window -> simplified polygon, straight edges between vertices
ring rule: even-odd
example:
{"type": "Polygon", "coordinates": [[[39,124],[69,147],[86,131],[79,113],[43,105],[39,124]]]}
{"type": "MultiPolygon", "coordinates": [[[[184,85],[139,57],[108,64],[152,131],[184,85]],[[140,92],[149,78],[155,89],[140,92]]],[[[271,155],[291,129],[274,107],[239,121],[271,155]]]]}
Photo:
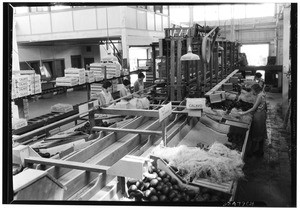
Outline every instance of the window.
{"type": "Polygon", "coordinates": [[[147,8],[148,10],[153,12],[154,10],[154,6],[147,6],[147,8]]]}
{"type": "Polygon", "coordinates": [[[169,15],[169,6],[163,6],[163,14],[165,15],[169,15]]]}
{"type": "Polygon", "coordinates": [[[56,5],[57,6],[53,6],[49,7],[51,8],[51,11],[62,10],[66,9],[70,9],[71,7],[72,6],[68,6],[56,5]]]}
{"type": "Polygon", "coordinates": [[[49,7],[30,7],[30,11],[33,12],[45,12],[49,11],[49,7]]]}
{"type": "Polygon", "coordinates": [[[29,7],[17,7],[13,8],[15,9],[15,14],[20,14],[29,13],[29,7]]]}
{"type": "Polygon", "coordinates": [[[154,9],[156,13],[162,13],[162,6],[154,6],[154,9]]]}
{"type": "Polygon", "coordinates": [[[86,52],[91,52],[91,46],[86,46],[86,52]]]}
{"type": "Polygon", "coordinates": [[[137,8],[143,9],[147,9],[147,7],[146,6],[138,5],[137,8]]]}

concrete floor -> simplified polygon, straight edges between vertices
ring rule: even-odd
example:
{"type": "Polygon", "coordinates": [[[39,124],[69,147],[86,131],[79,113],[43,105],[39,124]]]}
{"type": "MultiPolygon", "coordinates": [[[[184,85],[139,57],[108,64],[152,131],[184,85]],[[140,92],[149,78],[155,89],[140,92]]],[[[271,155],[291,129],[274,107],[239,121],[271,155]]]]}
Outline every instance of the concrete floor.
{"type": "Polygon", "coordinates": [[[290,153],[289,151],[291,138],[290,133],[283,128],[283,120],[281,116],[281,111],[280,106],[281,100],[281,94],[273,93],[267,93],[268,113],[267,125],[269,137],[268,141],[266,141],[264,150],[265,154],[263,158],[252,157],[245,160],[244,173],[245,171],[245,180],[240,181],[237,189],[236,196],[236,201],[260,201],[264,202],[266,206],[273,207],[286,207],[291,206],[291,178],[290,157],[290,153]]]}
{"type": "MultiPolygon", "coordinates": [[[[291,179],[290,158],[289,151],[291,138],[290,133],[283,129],[283,120],[280,112],[281,94],[275,93],[267,93],[268,111],[268,117],[267,122],[268,132],[270,136],[269,141],[265,141],[265,154],[263,158],[257,158],[253,157],[245,160],[245,165],[244,169],[245,175],[245,179],[240,181],[236,193],[236,201],[263,201],[267,206],[278,207],[284,207],[291,206],[291,179]]],[[[39,99],[38,101],[30,100],[29,108],[30,118],[36,117],[50,112],[51,106],[58,103],[67,103],[73,105],[87,101],[87,94],[86,90],[78,90],[63,94],[55,95],[49,99],[39,99]]]]}
{"type": "Polygon", "coordinates": [[[52,106],[59,103],[64,103],[74,105],[88,101],[87,100],[87,91],[85,90],[78,90],[74,91],[68,92],[62,94],[54,95],[50,98],[42,98],[42,97],[35,101],[34,99],[29,100],[29,119],[31,119],[51,112],[51,106],[52,106]]]}

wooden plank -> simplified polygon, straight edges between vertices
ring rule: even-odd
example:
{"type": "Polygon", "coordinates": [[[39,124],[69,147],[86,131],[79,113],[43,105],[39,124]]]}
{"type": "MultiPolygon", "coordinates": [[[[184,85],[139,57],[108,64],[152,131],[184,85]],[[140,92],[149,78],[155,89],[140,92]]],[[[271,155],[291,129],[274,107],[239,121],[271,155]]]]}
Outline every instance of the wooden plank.
{"type": "MultiPolygon", "coordinates": [[[[224,51],[225,50],[221,51],[221,80],[225,79],[224,78],[224,72],[225,74],[224,67],[224,51]]],[[[221,43],[221,48],[222,46],[224,50],[224,42],[219,42],[221,43]]]]}
{"type": "Polygon", "coordinates": [[[242,154],[242,159],[244,159],[247,145],[249,134],[250,130],[246,131],[246,133],[243,146],[242,149],[241,156],[242,154]]]}
{"type": "Polygon", "coordinates": [[[181,84],[182,86],[181,66],[181,62],[180,62],[182,47],[182,42],[180,38],[178,41],[177,39],[177,59],[178,57],[177,62],[178,60],[177,65],[177,78],[176,76],[177,82],[177,99],[175,100],[181,101],[182,99],[182,89],[181,84]]]}
{"type": "Polygon", "coordinates": [[[211,57],[210,61],[208,65],[209,65],[210,80],[210,90],[213,86],[213,84],[212,84],[214,72],[213,65],[213,53],[211,50],[211,57]]]}
{"type": "Polygon", "coordinates": [[[216,78],[216,81],[218,84],[219,80],[219,71],[218,56],[218,47],[215,48],[217,48],[216,51],[213,51],[214,57],[213,55],[214,62],[214,66],[216,78]]]}
{"type": "MultiPolygon", "coordinates": [[[[147,139],[146,136],[141,136],[137,134],[127,134],[126,136],[122,136],[123,138],[116,142],[112,145],[107,148],[102,152],[95,155],[90,159],[86,162],[90,163],[90,164],[105,165],[111,166],[119,160],[126,155],[136,147],[143,141],[147,139]]],[[[68,190],[65,192],[64,197],[66,199],[70,198],[73,194],[83,187],[87,185],[90,181],[95,179],[98,174],[93,172],[88,174],[84,172],[80,171],[72,171],[72,173],[67,174],[63,177],[62,177],[68,190]]],[[[148,130],[153,130],[158,129],[159,125],[158,123],[153,123],[143,129],[148,130]]],[[[106,176],[100,181],[105,183],[111,180],[111,176],[106,176]]],[[[87,151],[82,151],[85,152],[87,151]]]]}
{"type": "Polygon", "coordinates": [[[97,126],[92,128],[93,131],[101,131],[116,132],[133,133],[137,134],[154,135],[162,135],[162,132],[160,131],[152,131],[144,130],[128,129],[115,128],[103,127],[99,127],[97,126]]]}
{"type": "Polygon", "coordinates": [[[25,163],[32,163],[45,165],[49,165],[54,166],[67,168],[81,170],[100,173],[105,172],[111,167],[106,166],[102,166],[90,164],[86,163],[78,162],[63,160],[53,159],[47,158],[29,157],[24,159],[25,161],[25,163]]]}
{"type": "MultiPolygon", "coordinates": [[[[225,123],[227,125],[238,127],[242,128],[249,129],[249,127],[250,125],[243,122],[236,121],[232,120],[226,120],[225,123]]],[[[226,117],[223,118],[226,119],[226,117]]]]}
{"type": "Polygon", "coordinates": [[[171,101],[175,100],[175,91],[174,87],[175,83],[175,70],[176,68],[175,63],[176,65],[175,60],[175,40],[173,39],[171,39],[170,56],[171,59],[170,64],[170,92],[171,90],[170,99],[171,101]]]}
{"type": "MultiPolygon", "coordinates": [[[[73,161],[78,162],[84,162],[96,155],[118,140],[115,135],[111,134],[110,134],[106,136],[98,140],[97,140],[89,146],[83,150],[76,153],[71,156],[66,158],[65,160],[73,161]]],[[[52,175],[56,178],[58,178],[66,174],[71,171],[71,169],[52,167],[48,169],[47,168],[47,172],[52,175]]],[[[135,128],[139,126],[143,121],[144,120],[143,116],[138,118],[125,126],[122,127],[125,128],[135,128]]]]}
{"type": "Polygon", "coordinates": [[[228,71],[227,70],[227,60],[228,58],[227,49],[228,51],[227,46],[227,41],[225,41],[224,44],[224,68],[225,72],[224,70],[224,76],[227,75],[228,71]]]}
{"type": "Polygon", "coordinates": [[[224,79],[214,87],[208,92],[204,95],[207,96],[208,96],[221,88],[223,84],[227,82],[231,77],[239,71],[239,69],[238,69],[234,71],[230,74],[224,79]]]}
{"type": "Polygon", "coordinates": [[[107,108],[103,108],[101,109],[96,111],[96,113],[103,114],[108,114],[117,115],[128,116],[126,115],[133,116],[141,116],[150,117],[154,117],[158,118],[159,117],[158,112],[157,110],[152,110],[134,109],[121,109],[107,108]]]}
{"type": "Polygon", "coordinates": [[[214,183],[206,179],[195,179],[197,180],[193,180],[192,183],[197,185],[202,186],[207,188],[212,189],[223,192],[230,194],[231,194],[231,190],[233,186],[233,181],[231,181],[224,183],[214,183]]]}

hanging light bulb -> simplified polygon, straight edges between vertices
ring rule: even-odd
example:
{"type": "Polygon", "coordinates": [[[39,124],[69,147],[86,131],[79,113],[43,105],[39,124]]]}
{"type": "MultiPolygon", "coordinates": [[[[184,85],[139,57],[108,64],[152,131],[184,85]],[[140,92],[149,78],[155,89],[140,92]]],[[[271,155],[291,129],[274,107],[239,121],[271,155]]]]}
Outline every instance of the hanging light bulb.
{"type": "Polygon", "coordinates": [[[192,53],[192,50],[190,44],[188,48],[188,53],[180,57],[182,58],[180,59],[181,61],[196,60],[200,60],[200,57],[197,55],[192,53]]]}

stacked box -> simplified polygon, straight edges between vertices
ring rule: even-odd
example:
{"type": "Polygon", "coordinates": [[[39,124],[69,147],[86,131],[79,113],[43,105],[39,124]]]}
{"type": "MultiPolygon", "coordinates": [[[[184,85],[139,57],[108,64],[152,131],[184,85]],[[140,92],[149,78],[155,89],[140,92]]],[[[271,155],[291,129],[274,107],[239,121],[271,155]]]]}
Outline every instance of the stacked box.
{"type": "Polygon", "coordinates": [[[120,77],[121,73],[120,69],[118,65],[114,63],[106,63],[104,64],[106,67],[106,75],[108,79],[110,79],[114,77],[120,77]]]}
{"type": "Polygon", "coordinates": [[[30,94],[29,91],[29,76],[27,75],[18,75],[14,76],[13,74],[13,78],[15,79],[15,85],[18,95],[18,97],[22,97],[26,96],[30,94]]]}
{"type": "Polygon", "coordinates": [[[102,89],[102,84],[96,83],[95,83],[91,84],[91,86],[90,95],[91,99],[98,99],[99,97],[99,95],[103,88],[102,89]]]}
{"type": "Polygon", "coordinates": [[[233,84],[231,83],[224,83],[223,86],[223,90],[226,91],[232,91],[233,89],[233,84]]]}
{"type": "Polygon", "coordinates": [[[86,84],[87,83],[91,83],[95,82],[95,77],[93,71],[85,71],[86,84]]]}
{"type": "Polygon", "coordinates": [[[16,80],[13,76],[12,78],[11,93],[11,98],[14,99],[20,97],[18,95],[18,91],[17,87],[16,80]]]}
{"type": "Polygon", "coordinates": [[[20,118],[12,118],[12,129],[16,130],[17,129],[21,128],[28,125],[27,122],[27,120],[22,118],[18,119],[20,118]]]}
{"type": "Polygon", "coordinates": [[[85,70],[83,69],[71,68],[67,68],[69,69],[65,69],[65,77],[74,77],[78,79],[78,84],[80,85],[86,83],[85,74],[85,70]]]}
{"type": "Polygon", "coordinates": [[[32,95],[34,94],[41,93],[42,91],[41,80],[41,76],[39,74],[35,74],[33,75],[29,75],[29,90],[32,95]]]}
{"type": "Polygon", "coordinates": [[[74,77],[59,77],[57,78],[56,79],[56,86],[74,86],[79,84],[78,78],[74,77]]]}
{"type": "Polygon", "coordinates": [[[104,66],[100,63],[93,63],[91,64],[90,65],[90,71],[92,71],[94,75],[95,79],[95,81],[100,81],[104,79],[104,66]]]}
{"type": "Polygon", "coordinates": [[[65,113],[73,110],[73,106],[69,104],[65,104],[60,103],[56,104],[53,106],[51,106],[51,112],[65,113]]]}
{"type": "Polygon", "coordinates": [[[24,97],[29,95],[29,88],[28,84],[25,86],[20,86],[17,88],[18,92],[18,97],[24,97]]]}
{"type": "Polygon", "coordinates": [[[237,84],[239,80],[239,78],[237,77],[231,77],[229,81],[230,83],[237,84]]]}
{"type": "Polygon", "coordinates": [[[216,103],[224,101],[226,99],[225,95],[225,91],[215,91],[215,92],[209,95],[210,99],[210,103],[216,103]]]}

